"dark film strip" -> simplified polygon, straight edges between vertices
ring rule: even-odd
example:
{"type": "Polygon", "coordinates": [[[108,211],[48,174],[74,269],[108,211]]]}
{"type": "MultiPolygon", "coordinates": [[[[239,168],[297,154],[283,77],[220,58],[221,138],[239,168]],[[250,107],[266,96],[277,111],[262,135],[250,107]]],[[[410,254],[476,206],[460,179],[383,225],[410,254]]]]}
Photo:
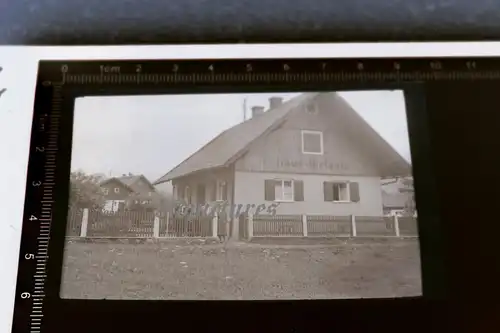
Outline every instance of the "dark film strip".
{"type": "MultiPolygon", "coordinates": [[[[95,331],[105,331],[117,317],[112,315],[111,311],[120,309],[122,317],[141,307],[147,309],[152,316],[168,310],[173,305],[150,302],[148,306],[138,302],[116,302],[104,304],[97,302],[61,300],[58,295],[66,221],[65,217],[67,204],[67,181],[61,181],[68,175],[69,163],[68,149],[71,145],[72,106],[75,97],[84,95],[143,94],[176,92],[187,93],[195,91],[262,91],[280,89],[290,91],[308,89],[312,91],[345,86],[372,89],[378,87],[401,87],[406,84],[416,84],[420,83],[500,79],[500,61],[495,58],[464,58],[416,59],[403,58],[399,59],[298,59],[188,60],[66,61],[44,61],[40,63],[36,92],[22,237],[15,307],[14,332],[52,332],[60,324],[62,330],[77,331],[89,329],[91,320],[85,313],[95,314],[100,311],[108,318],[100,327],[94,327],[95,331]],[[74,328],[64,326],[72,319],[86,317],[90,322],[74,322],[74,328]]],[[[217,308],[222,311],[229,311],[225,304],[217,308]]],[[[176,311],[188,307],[184,303],[176,311]]],[[[399,305],[408,301],[401,300],[399,305]]]]}

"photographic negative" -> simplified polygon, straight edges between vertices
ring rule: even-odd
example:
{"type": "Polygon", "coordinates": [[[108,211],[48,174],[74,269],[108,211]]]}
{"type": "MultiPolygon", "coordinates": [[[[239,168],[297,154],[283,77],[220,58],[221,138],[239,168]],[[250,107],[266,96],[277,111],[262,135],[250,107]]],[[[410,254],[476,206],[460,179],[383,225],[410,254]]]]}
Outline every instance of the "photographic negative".
{"type": "Polygon", "coordinates": [[[417,212],[413,192],[413,181],[403,90],[390,91],[344,91],[332,92],[126,96],[79,97],[75,102],[72,155],[64,265],[60,297],[75,299],[256,300],[261,299],[328,299],[421,296],[420,257],[418,243],[417,212]]]}

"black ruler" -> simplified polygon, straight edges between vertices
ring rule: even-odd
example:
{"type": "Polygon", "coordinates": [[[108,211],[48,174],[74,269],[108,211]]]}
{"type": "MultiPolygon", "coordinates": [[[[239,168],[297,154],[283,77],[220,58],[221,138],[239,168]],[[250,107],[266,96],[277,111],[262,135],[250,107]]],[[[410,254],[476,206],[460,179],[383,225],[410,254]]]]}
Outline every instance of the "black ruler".
{"type": "MultiPolygon", "coordinates": [[[[237,89],[252,86],[263,91],[270,86],[278,85],[284,89],[310,86],[348,84],[365,88],[371,85],[408,83],[431,81],[470,80],[500,80],[500,58],[443,58],[357,59],[250,59],[230,60],[226,59],[184,60],[140,60],[48,61],[40,62],[37,84],[23,225],[15,305],[14,332],[42,332],[46,286],[49,240],[54,234],[52,230],[55,196],[55,183],[56,157],[58,149],[58,132],[65,90],[84,91],[86,87],[100,86],[111,94],[115,86],[127,86],[140,95],[150,87],[181,87],[189,93],[189,89],[197,87],[223,86],[237,89]]],[[[58,282],[60,277],[53,277],[58,282]]]]}
{"type": "Polygon", "coordinates": [[[109,61],[103,60],[83,61],[43,61],[40,74],[46,85],[55,84],[85,85],[90,84],[221,84],[254,84],[332,82],[352,83],[369,82],[406,82],[438,80],[500,79],[500,64],[498,58],[440,58],[358,59],[253,59],[229,60],[224,59],[200,60],[141,60],[109,61]]]}

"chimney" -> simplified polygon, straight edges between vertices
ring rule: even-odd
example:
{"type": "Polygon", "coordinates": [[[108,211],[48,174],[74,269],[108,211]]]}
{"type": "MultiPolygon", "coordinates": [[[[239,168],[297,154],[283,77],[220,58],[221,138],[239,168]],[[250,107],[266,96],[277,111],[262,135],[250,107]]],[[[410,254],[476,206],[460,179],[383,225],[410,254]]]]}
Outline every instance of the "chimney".
{"type": "Polygon", "coordinates": [[[255,106],[251,108],[252,112],[252,118],[253,118],[264,113],[264,107],[262,106],[255,106]]]}
{"type": "Polygon", "coordinates": [[[278,107],[282,104],[283,100],[283,98],[281,97],[272,97],[270,98],[269,99],[270,109],[273,109],[278,107]]]}

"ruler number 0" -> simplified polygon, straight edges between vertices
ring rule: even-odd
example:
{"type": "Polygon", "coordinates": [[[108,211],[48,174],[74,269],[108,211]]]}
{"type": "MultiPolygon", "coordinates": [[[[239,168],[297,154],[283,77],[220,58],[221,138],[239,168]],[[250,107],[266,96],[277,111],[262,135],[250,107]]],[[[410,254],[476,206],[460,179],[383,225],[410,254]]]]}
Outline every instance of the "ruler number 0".
{"type": "Polygon", "coordinates": [[[31,294],[27,292],[22,292],[24,293],[20,293],[22,294],[20,295],[22,299],[26,299],[31,297],[31,294]]]}

